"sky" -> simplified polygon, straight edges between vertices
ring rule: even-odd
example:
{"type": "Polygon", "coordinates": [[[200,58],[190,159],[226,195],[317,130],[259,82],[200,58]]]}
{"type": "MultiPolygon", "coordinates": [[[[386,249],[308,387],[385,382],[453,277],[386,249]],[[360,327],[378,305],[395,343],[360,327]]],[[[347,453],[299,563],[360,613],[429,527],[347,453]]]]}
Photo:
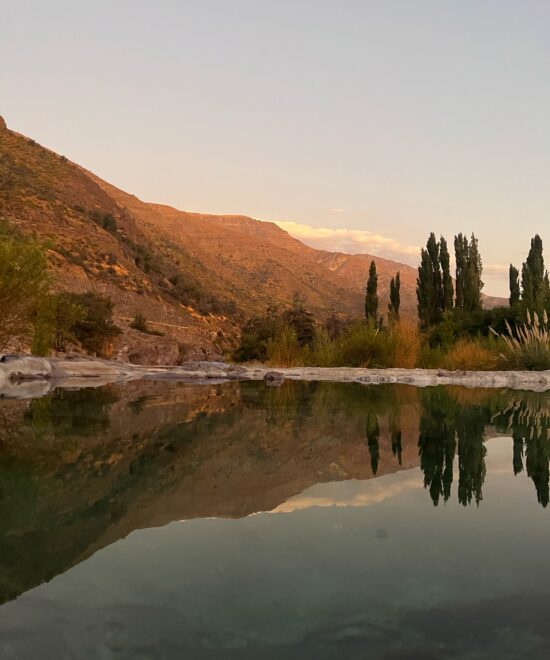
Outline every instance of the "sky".
{"type": "Polygon", "coordinates": [[[10,128],[24,133],[146,201],[162,202],[189,211],[244,214],[275,222],[305,242],[324,249],[374,253],[414,265],[430,230],[452,242],[454,234],[476,232],[484,264],[485,293],[506,296],[508,263],[522,264],[535,232],[550,241],[550,2],[525,0],[129,0],[82,2],[71,0],[0,0],[0,111],[10,128]]]}

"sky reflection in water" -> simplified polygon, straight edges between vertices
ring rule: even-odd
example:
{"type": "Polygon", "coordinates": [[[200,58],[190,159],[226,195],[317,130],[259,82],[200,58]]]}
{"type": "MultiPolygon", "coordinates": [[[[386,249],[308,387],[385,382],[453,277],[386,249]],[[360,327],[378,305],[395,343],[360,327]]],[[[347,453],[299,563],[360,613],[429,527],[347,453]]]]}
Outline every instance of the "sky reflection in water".
{"type": "Polygon", "coordinates": [[[4,401],[1,408],[0,513],[2,517],[0,651],[1,658],[484,658],[549,657],[550,643],[545,614],[550,603],[548,552],[548,430],[550,394],[503,391],[290,383],[275,391],[250,383],[205,387],[152,383],[135,383],[93,391],[61,392],[33,402],[4,401]]]}

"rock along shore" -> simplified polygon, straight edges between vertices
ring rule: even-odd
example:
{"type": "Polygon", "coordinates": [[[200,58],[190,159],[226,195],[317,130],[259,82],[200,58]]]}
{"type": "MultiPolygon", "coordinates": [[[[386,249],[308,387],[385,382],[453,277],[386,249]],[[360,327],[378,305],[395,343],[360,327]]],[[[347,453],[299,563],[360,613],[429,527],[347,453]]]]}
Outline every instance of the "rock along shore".
{"type": "Polygon", "coordinates": [[[31,356],[7,356],[0,357],[0,397],[33,398],[42,396],[57,387],[68,388],[96,387],[109,383],[143,379],[185,381],[198,383],[234,380],[265,380],[266,384],[279,385],[284,379],[313,381],[352,382],[367,384],[406,384],[422,387],[442,385],[459,385],[468,387],[503,388],[537,391],[550,390],[550,371],[537,372],[517,371],[456,371],[390,368],[386,369],[301,367],[275,369],[262,366],[241,366],[219,362],[189,362],[173,367],[150,367],[90,358],[81,356],[68,358],[43,358],[31,356]]]}

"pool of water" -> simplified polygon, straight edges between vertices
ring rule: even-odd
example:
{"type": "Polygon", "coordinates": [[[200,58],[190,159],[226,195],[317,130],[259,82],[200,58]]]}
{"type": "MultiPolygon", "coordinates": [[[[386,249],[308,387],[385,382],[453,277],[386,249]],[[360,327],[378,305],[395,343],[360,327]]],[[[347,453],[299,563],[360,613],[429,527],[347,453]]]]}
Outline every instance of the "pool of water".
{"type": "Polygon", "coordinates": [[[8,659],[178,659],[182,658],[325,659],[550,658],[550,529],[548,524],[550,393],[397,386],[287,382],[279,389],[256,383],[231,383],[215,386],[145,382],[76,391],[58,390],[40,400],[0,400],[0,657],[8,659]]]}

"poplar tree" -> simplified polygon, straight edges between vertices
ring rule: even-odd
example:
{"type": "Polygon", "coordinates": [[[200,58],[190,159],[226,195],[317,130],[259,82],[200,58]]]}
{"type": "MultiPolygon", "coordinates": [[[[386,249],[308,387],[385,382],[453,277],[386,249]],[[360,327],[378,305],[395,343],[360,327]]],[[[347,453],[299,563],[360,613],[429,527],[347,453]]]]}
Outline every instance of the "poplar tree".
{"type": "Polygon", "coordinates": [[[441,308],[443,312],[452,310],[453,306],[453,301],[454,295],[452,278],[450,272],[450,259],[446,239],[442,237],[440,239],[440,260],[442,275],[441,308]]]}
{"type": "Polygon", "coordinates": [[[464,308],[464,283],[465,277],[468,246],[468,241],[460,232],[454,239],[456,270],[456,306],[459,310],[464,308]]]}
{"type": "Polygon", "coordinates": [[[467,312],[472,312],[481,308],[481,290],[483,287],[483,283],[481,279],[482,269],[482,263],[478,248],[478,240],[472,232],[470,241],[460,233],[454,239],[455,249],[456,273],[456,307],[467,312]]]}
{"type": "Polygon", "coordinates": [[[481,259],[478,248],[478,241],[474,234],[472,233],[468,249],[467,262],[467,267],[464,290],[464,310],[468,312],[473,312],[482,308],[481,301],[481,290],[483,287],[483,283],[481,279],[482,267],[481,259]]]}
{"type": "Polygon", "coordinates": [[[400,274],[398,271],[394,279],[392,276],[390,283],[390,301],[388,306],[389,314],[388,313],[390,322],[395,321],[399,321],[400,311],[400,274]]]}
{"type": "Polygon", "coordinates": [[[422,327],[428,327],[437,323],[441,320],[441,316],[442,308],[441,304],[442,298],[442,277],[440,259],[440,244],[436,239],[434,233],[431,233],[427,242],[426,247],[421,249],[421,263],[418,269],[416,293],[417,293],[417,306],[419,319],[422,327]]]}
{"type": "Polygon", "coordinates": [[[366,288],[365,307],[365,316],[367,320],[377,321],[378,303],[378,296],[377,292],[378,280],[376,265],[373,259],[370,264],[369,275],[366,288]]]}
{"type": "Polygon", "coordinates": [[[509,272],[509,281],[510,293],[509,302],[510,306],[516,305],[520,300],[520,289],[519,274],[519,270],[510,263],[509,272]]]}
{"type": "Polygon", "coordinates": [[[544,264],[542,240],[538,234],[532,238],[530,250],[526,260],[522,267],[522,298],[525,303],[527,308],[533,311],[539,311],[543,309],[548,301],[549,293],[548,276],[544,264]]]}

